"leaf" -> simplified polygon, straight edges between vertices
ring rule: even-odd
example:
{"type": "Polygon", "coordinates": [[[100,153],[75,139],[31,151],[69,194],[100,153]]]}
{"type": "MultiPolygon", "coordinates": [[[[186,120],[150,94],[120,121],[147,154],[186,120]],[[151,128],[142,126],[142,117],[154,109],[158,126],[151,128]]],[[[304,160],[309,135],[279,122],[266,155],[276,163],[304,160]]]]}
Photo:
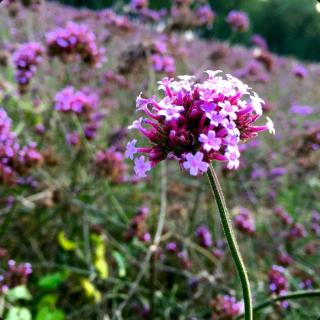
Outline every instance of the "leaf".
{"type": "Polygon", "coordinates": [[[56,294],[47,294],[42,297],[41,298],[38,304],[38,309],[42,309],[40,308],[46,306],[48,307],[55,308],[55,307],[58,297],[56,294]]]}
{"type": "Polygon", "coordinates": [[[126,262],[124,257],[118,251],[114,251],[113,250],[112,255],[116,261],[118,266],[118,274],[120,278],[122,278],[126,276],[126,262]]]}
{"type": "Polygon", "coordinates": [[[102,279],[107,279],[109,274],[109,269],[108,264],[105,257],[106,251],[106,246],[102,236],[94,235],[92,235],[92,239],[96,244],[96,246],[94,252],[94,265],[102,279]]]}
{"type": "Polygon", "coordinates": [[[70,240],[65,237],[65,235],[64,231],[60,231],[58,234],[58,241],[60,245],[64,250],[69,251],[75,250],[77,247],[77,246],[76,242],[70,240]]]}
{"type": "Polygon", "coordinates": [[[31,320],[32,318],[31,312],[26,308],[18,307],[12,307],[11,309],[10,307],[8,314],[6,315],[5,320],[31,320]]]}
{"type": "Polygon", "coordinates": [[[101,294],[99,290],[97,290],[95,286],[91,283],[89,279],[85,278],[82,278],[80,281],[81,285],[84,290],[87,297],[89,298],[93,298],[96,303],[100,302],[101,300],[101,294]]]}
{"type": "Polygon", "coordinates": [[[32,297],[29,291],[25,285],[20,285],[9,290],[6,294],[6,296],[9,302],[13,302],[19,300],[31,300],[32,297]]]}
{"type": "Polygon", "coordinates": [[[99,273],[102,279],[107,279],[109,274],[109,270],[108,265],[105,259],[101,257],[96,257],[95,261],[94,262],[95,267],[99,273]]]}
{"type": "Polygon", "coordinates": [[[58,309],[51,309],[47,306],[45,306],[41,308],[37,313],[35,320],[63,320],[65,317],[64,313],[62,310],[58,309]]]}
{"type": "Polygon", "coordinates": [[[68,273],[62,272],[58,272],[50,274],[49,274],[43,277],[42,276],[38,282],[38,286],[43,289],[55,289],[68,277],[68,273]]]}

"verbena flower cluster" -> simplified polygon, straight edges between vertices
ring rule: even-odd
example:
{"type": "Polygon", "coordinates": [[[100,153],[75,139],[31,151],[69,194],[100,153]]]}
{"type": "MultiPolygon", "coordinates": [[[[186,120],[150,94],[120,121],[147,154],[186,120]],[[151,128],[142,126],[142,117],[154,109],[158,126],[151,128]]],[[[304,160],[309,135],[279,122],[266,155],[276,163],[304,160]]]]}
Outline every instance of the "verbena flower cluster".
{"type": "MultiPolygon", "coordinates": [[[[276,296],[280,296],[285,295],[288,291],[289,287],[289,283],[285,275],[285,269],[282,267],[275,265],[273,265],[268,275],[269,281],[269,290],[271,294],[275,294],[276,296]]],[[[287,307],[288,306],[288,302],[287,301],[283,301],[279,304],[283,307],[287,307]]]]}
{"type": "Polygon", "coordinates": [[[158,72],[163,72],[169,75],[175,74],[174,73],[176,69],[175,64],[175,59],[170,55],[153,54],[151,57],[152,64],[155,71],[158,72]]]}
{"type": "Polygon", "coordinates": [[[117,151],[115,147],[111,147],[105,150],[101,150],[96,153],[95,159],[95,163],[96,169],[98,174],[106,177],[110,179],[112,183],[117,184],[123,183],[126,179],[126,171],[127,167],[124,162],[124,157],[121,152],[117,151]]]}
{"type": "Polygon", "coordinates": [[[46,34],[46,39],[49,55],[58,57],[65,62],[72,61],[80,58],[84,62],[99,67],[104,60],[103,53],[104,55],[104,50],[98,48],[95,35],[86,25],[82,25],[72,22],[68,22],[64,28],[58,28],[46,34]]]}
{"type": "Polygon", "coordinates": [[[249,235],[253,235],[255,232],[255,225],[254,218],[252,214],[248,209],[244,208],[239,208],[239,211],[237,215],[235,216],[234,221],[235,225],[239,231],[240,231],[249,235]]]}
{"type": "Polygon", "coordinates": [[[180,31],[185,30],[189,30],[193,28],[204,27],[212,27],[214,20],[216,15],[207,1],[191,1],[174,1],[170,11],[171,28],[180,31]]]}
{"type": "Polygon", "coordinates": [[[13,260],[9,260],[7,264],[7,269],[0,273],[0,294],[6,293],[8,290],[17,286],[24,284],[26,284],[29,276],[32,272],[32,267],[30,263],[16,264],[17,263],[13,260]]]}
{"type": "Polygon", "coordinates": [[[253,125],[263,112],[263,100],[245,84],[231,75],[221,76],[216,75],[221,71],[207,71],[208,79],[202,82],[195,82],[191,76],[179,76],[177,80],[165,78],[159,82],[159,89],[163,91],[165,96],[159,102],[155,97],[145,98],[140,94],[137,100],[137,110],[144,112],[147,118],[142,117],[132,123],[129,129],[136,129],[149,140],[150,146],[144,147],[136,147],[136,138],[127,144],[126,156],[133,160],[137,152],[145,154],[135,159],[134,171],[139,177],[145,177],[147,172],[160,161],[167,159],[177,160],[181,167],[194,176],[205,173],[213,160],[226,161],[228,169],[237,169],[239,165],[240,152],[239,143],[256,136],[258,132],[268,130],[274,134],[273,122],[268,118],[267,124],[258,126],[253,125]]]}
{"type": "MultiPolygon", "coordinates": [[[[83,132],[86,139],[91,140],[95,138],[97,131],[100,126],[101,119],[103,118],[103,114],[97,109],[98,103],[98,96],[89,88],[84,88],[77,91],[74,87],[68,86],[57,93],[55,97],[55,104],[54,106],[57,111],[64,113],[73,113],[85,120],[83,127],[83,132]]],[[[80,143],[80,132],[72,132],[67,135],[67,140],[70,145],[76,145],[80,143]]]]}
{"type": "Polygon", "coordinates": [[[211,234],[207,226],[206,225],[202,225],[198,227],[196,231],[196,236],[199,243],[202,247],[207,248],[211,247],[213,243],[211,234]]]}
{"type": "Polygon", "coordinates": [[[29,143],[31,144],[21,147],[17,140],[16,136],[12,130],[11,125],[11,120],[4,109],[0,108],[0,184],[10,185],[15,184],[19,182],[19,176],[24,174],[28,172],[31,167],[41,163],[43,159],[42,155],[38,152],[34,143],[29,143]]]}
{"type": "Polygon", "coordinates": [[[311,220],[311,231],[316,235],[320,235],[320,213],[314,210],[312,213],[311,220]]]}
{"type": "Polygon", "coordinates": [[[149,5],[148,0],[132,0],[130,3],[131,8],[134,10],[139,10],[146,9],[148,6],[149,5]]]}
{"type": "Polygon", "coordinates": [[[210,5],[202,5],[196,9],[196,13],[198,20],[198,25],[200,26],[204,26],[206,25],[210,27],[212,26],[216,15],[215,14],[211,8],[210,5]]]}
{"type": "Polygon", "coordinates": [[[16,72],[15,73],[15,77],[19,87],[19,91],[24,94],[30,82],[36,71],[37,67],[41,61],[44,53],[44,48],[40,43],[36,42],[29,42],[23,44],[17,49],[13,55],[13,61],[15,68],[16,72]]]}
{"type": "Polygon", "coordinates": [[[232,320],[242,312],[243,306],[241,302],[237,302],[235,298],[231,296],[227,295],[218,295],[217,297],[210,302],[210,304],[212,308],[212,315],[211,319],[214,320],[232,320]]]}
{"type": "Polygon", "coordinates": [[[170,39],[166,38],[167,37],[163,37],[153,42],[153,43],[151,47],[151,60],[153,67],[153,69],[157,72],[163,72],[167,74],[168,76],[172,76],[175,72],[176,70],[176,66],[174,57],[170,54],[168,48],[170,44],[170,39]]]}
{"type": "Polygon", "coordinates": [[[134,27],[132,23],[127,16],[123,15],[119,15],[115,13],[112,9],[107,9],[100,11],[98,14],[99,19],[103,22],[104,25],[113,31],[115,31],[119,30],[123,32],[127,32],[131,31],[134,27]]]}
{"type": "Polygon", "coordinates": [[[292,257],[286,252],[280,252],[278,256],[277,257],[277,262],[281,265],[286,267],[291,265],[294,261],[292,257]]]}
{"type": "Polygon", "coordinates": [[[74,87],[69,86],[62,89],[61,91],[57,92],[54,99],[55,103],[55,110],[66,113],[74,113],[80,115],[87,116],[97,109],[98,99],[97,95],[96,95],[88,89],[82,89],[77,91],[74,87]]]}
{"type": "Polygon", "coordinates": [[[227,22],[233,29],[235,31],[243,32],[248,30],[249,26],[249,21],[248,17],[246,13],[242,11],[240,11],[232,10],[228,15],[226,19],[227,22]]]}

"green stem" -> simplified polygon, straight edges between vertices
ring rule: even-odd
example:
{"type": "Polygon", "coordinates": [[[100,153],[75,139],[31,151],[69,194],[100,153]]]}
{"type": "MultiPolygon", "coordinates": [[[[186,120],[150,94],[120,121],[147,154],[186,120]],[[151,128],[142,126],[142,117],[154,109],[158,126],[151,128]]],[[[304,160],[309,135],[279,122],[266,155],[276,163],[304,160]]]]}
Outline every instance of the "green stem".
{"type": "Polygon", "coordinates": [[[245,311],[245,320],[252,320],[253,318],[252,303],[250,286],[246,270],[237,242],[234,232],[232,228],[232,224],[231,220],[226,204],[222,190],[217,176],[212,166],[210,165],[208,173],[207,173],[212,191],[215,197],[216,201],[218,207],[223,228],[231,254],[239,276],[241,282],[243,294],[245,311]]]}
{"type": "MultiPolygon", "coordinates": [[[[286,294],[286,295],[276,297],[265,301],[257,305],[253,308],[253,311],[256,312],[269,306],[274,304],[279,301],[288,300],[311,297],[320,296],[320,289],[316,289],[314,290],[302,290],[286,294]]],[[[239,316],[235,319],[241,319],[243,316],[243,314],[239,316]]]]}

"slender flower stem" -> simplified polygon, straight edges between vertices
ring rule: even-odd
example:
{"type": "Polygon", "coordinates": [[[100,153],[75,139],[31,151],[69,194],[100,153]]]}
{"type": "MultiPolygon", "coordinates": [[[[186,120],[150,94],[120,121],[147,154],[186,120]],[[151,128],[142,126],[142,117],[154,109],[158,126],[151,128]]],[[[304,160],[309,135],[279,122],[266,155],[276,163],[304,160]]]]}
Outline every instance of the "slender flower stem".
{"type": "MultiPolygon", "coordinates": [[[[320,289],[316,289],[314,290],[302,290],[286,294],[286,295],[276,297],[265,301],[257,305],[253,308],[253,311],[256,312],[269,306],[279,301],[287,300],[291,300],[295,299],[312,297],[319,296],[320,296],[320,289]]],[[[236,319],[240,319],[245,315],[241,314],[243,315],[239,315],[236,319]]]]}
{"type": "Polygon", "coordinates": [[[218,207],[223,228],[227,241],[229,247],[241,282],[244,300],[245,314],[244,313],[245,320],[252,320],[253,318],[252,302],[250,286],[246,270],[237,242],[232,226],[231,220],[226,204],[222,190],[217,176],[211,164],[207,173],[212,191],[215,197],[216,201],[218,207]]]}

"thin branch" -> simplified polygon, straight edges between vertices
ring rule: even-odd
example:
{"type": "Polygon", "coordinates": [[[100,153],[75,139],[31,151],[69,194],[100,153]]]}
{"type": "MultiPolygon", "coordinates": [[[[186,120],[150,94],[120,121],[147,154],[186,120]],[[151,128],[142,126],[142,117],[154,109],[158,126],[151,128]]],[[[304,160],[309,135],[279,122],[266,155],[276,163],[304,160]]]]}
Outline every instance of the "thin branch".
{"type": "MultiPolygon", "coordinates": [[[[255,306],[254,305],[253,311],[256,312],[263,309],[269,307],[267,306],[273,305],[277,302],[287,300],[292,300],[296,299],[313,297],[320,296],[320,289],[316,289],[314,290],[302,290],[286,294],[286,295],[276,297],[265,301],[255,306]]],[[[235,319],[242,319],[243,315],[245,314],[241,314],[235,319]]]]}
{"type": "Polygon", "coordinates": [[[122,311],[126,306],[133,295],[134,295],[138,288],[140,283],[148,269],[149,262],[153,253],[157,251],[161,239],[161,235],[163,230],[167,208],[167,180],[166,163],[162,161],[161,166],[161,195],[160,212],[156,232],[153,242],[150,246],[142,263],[140,271],[135,281],[132,285],[129,292],[126,300],[121,303],[114,313],[117,318],[122,318],[122,311]]]}

